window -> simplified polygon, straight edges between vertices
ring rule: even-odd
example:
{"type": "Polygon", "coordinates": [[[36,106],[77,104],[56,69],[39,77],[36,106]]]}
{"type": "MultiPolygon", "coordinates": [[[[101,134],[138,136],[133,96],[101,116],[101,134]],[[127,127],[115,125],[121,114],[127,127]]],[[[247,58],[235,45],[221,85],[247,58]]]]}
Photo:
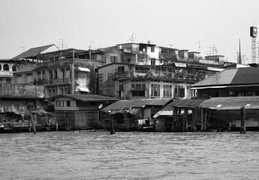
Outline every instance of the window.
{"type": "Polygon", "coordinates": [[[155,52],[155,46],[151,46],[151,52],[155,52]]]}
{"type": "Polygon", "coordinates": [[[99,74],[98,77],[100,85],[102,82],[103,84],[103,74],[99,74]]]}
{"type": "Polygon", "coordinates": [[[158,84],[151,84],[151,96],[155,97],[159,97],[160,95],[160,85],[158,84]]]}
{"type": "Polygon", "coordinates": [[[153,58],[151,61],[151,65],[155,65],[155,60],[153,58]]]}
{"type": "Polygon", "coordinates": [[[131,93],[132,91],[132,96],[145,96],[146,85],[141,83],[135,83],[137,84],[132,84],[131,93]]]}
{"type": "Polygon", "coordinates": [[[66,106],[69,107],[71,106],[71,102],[70,101],[66,101],[66,106]]]}
{"type": "Polygon", "coordinates": [[[163,88],[163,96],[166,97],[172,97],[172,86],[170,85],[164,85],[163,88]]]}
{"type": "Polygon", "coordinates": [[[16,69],[16,65],[13,65],[12,67],[12,71],[16,71],[17,67],[16,69]]]}
{"type": "Polygon", "coordinates": [[[117,56],[111,55],[110,58],[110,62],[116,62],[117,58],[117,56]]]}
{"type": "Polygon", "coordinates": [[[120,66],[119,68],[118,66],[118,72],[124,72],[124,66],[120,66]]]}
{"type": "Polygon", "coordinates": [[[53,78],[53,74],[52,70],[49,70],[49,79],[52,80],[53,78]]]}
{"type": "Polygon", "coordinates": [[[176,86],[175,89],[175,97],[185,97],[185,88],[182,86],[176,86]]]}
{"type": "Polygon", "coordinates": [[[124,84],[120,84],[119,87],[119,91],[123,91],[124,90],[123,85],[124,84]]]}
{"type": "Polygon", "coordinates": [[[9,71],[9,65],[8,64],[4,64],[3,69],[5,71],[9,71]]]}
{"type": "Polygon", "coordinates": [[[38,79],[41,80],[42,79],[41,74],[41,72],[36,73],[38,74],[38,79]]]}
{"type": "Polygon", "coordinates": [[[54,72],[54,79],[57,79],[57,69],[55,69],[54,72]]]}

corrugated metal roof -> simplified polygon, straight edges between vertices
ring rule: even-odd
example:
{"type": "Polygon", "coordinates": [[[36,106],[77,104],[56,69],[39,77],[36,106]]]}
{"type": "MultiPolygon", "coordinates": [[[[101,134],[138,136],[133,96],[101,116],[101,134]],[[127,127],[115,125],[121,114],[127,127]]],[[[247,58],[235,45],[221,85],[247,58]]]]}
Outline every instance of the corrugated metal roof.
{"type": "Polygon", "coordinates": [[[226,85],[229,87],[231,87],[235,85],[250,85],[259,84],[259,77],[258,79],[259,73],[259,67],[243,67],[245,68],[231,69],[225,70],[221,72],[211,76],[204,80],[200,82],[196,83],[192,85],[192,88],[199,87],[203,87],[210,88],[214,86],[225,85],[226,85]]]}
{"type": "Polygon", "coordinates": [[[245,107],[245,109],[259,109],[259,96],[246,96],[244,97],[226,97],[212,98],[207,100],[202,103],[201,103],[199,107],[203,108],[207,108],[217,110],[237,110],[243,108],[241,107],[245,107]]]}
{"type": "Polygon", "coordinates": [[[145,99],[141,100],[121,100],[114,103],[110,105],[103,109],[104,111],[108,111],[110,110],[114,111],[119,110],[126,110],[130,109],[134,107],[141,107],[141,108],[145,106],[163,106],[167,103],[171,101],[171,99],[145,99]]]}
{"type": "Polygon", "coordinates": [[[186,107],[190,107],[190,108],[199,106],[200,104],[206,100],[207,99],[185,99],[181,100],[176,100],[171,103],[170,102],[171,107],[184,107],[182,108],[186,107]]]}
{"type": "Polygon", "coordinates": [[[52,98],[55,99],[61,98],[63,97],[77,100],[86,102],[89,101],[117,101],[118,99],[116,98],[104,96],[99,95],[87,94],[62,94],[64,95],[59,95],[52,98]]]}
{"type": "Polygon", "coordinates": [[[34,58],[42,52],[51,47],[52,46],[54,46],[54,44],[50,44],[52,45],[48,45],[39,47],[32,48],[18,55],[11,59],[15,59],[28,58],[32,58],[32,59],[34,58]]]}
{"type": "Polygon", "coordinates": [[[220,85],[231,84],[232,81],[234,77],[238,70],[239,69],[228,69],[230,70],[225,70],[221,72],[211,76],[207,78],[202,81],[199,82],[192,85],[192,87],[206,86],[217,85],[217,86],[220,85]]]}

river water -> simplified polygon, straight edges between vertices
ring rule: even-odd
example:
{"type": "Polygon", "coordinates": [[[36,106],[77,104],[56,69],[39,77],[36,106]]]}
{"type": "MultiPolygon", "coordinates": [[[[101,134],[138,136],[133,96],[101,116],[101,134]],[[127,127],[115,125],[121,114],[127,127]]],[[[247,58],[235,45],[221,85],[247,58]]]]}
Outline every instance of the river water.
{"type": "Polygon", "coordinates": [[[83,179],[91,180],[100,179],[128,179],[147,180],[151,179],[208,180],[228,179],[239,180],[248,179],[259,180],[259,132],[248,132],[244,135],[237,132],[225,133],[165,133],[143,132],[118,132],[114,135],[110,135],[108,131],[94,132],[84,131],[76,132],[39,132],[36,134],[30,133],[0,134],[0,179],[52,179],[74,179],[78,180],[83,179]]]}

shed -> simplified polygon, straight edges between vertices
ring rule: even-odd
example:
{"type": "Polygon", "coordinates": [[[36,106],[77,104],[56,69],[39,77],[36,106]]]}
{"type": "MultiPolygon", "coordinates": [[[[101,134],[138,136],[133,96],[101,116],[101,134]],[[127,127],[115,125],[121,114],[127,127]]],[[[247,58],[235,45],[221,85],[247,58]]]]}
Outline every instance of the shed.
{"type": "Polygon", "coordinates": [[[109,106],[108,106],[102,110],[103,114],[103,122],[104,126],[109,128],[110,126],[110,116],[112,116],[114,120],[114,125],[115,129],[127,130],[131,129],[135,129],[136,127],[148,125],[152,124],[151,120],[154,114],[155,114],[162,108],[169,103],[172,102],[172,99],[143,99],[141,100],[121,100],[114,103],[109,106]]]}
{"type": "Polygon", "coordinates": [[[228,126],[232,126],[232,128],[239,127],[240,127],[241,113],[241,108],[244,108],[245,112],[246,120],[246,126],[250,129],[259,129],[259,96],[243,96],[241,97],[226,97],[212,98],[207,100],[200,104],[200,108],[206,111],[210,114],[210,119],[207,119],[211,122],[210,123],[214,120],[218,122],[220,121],[228,123],[228,126]]]}
{"type": "Polygon", "coordinates": [[[60,95],[53,97],[54,102],[54,106],[56,118],[57,121],[59,126],[59,129],[71,130],[84,129],[101,128],[102,126],[100,116],[100,110],[103,108],[119,100],[116,98],[104,96],[89,94],[83,94],[85,95],[79,94],[74,95],[66,94],[62,94],[64,95],[60,95]]]}
{"type": "Polygon", "coordinates": [[[196,128],[196,124],[197,126],[200,122],[199,117],[200,119],[200,109],[198,108],[201,103],[205,101],[205,99],[177,99],[172,102],[156,113],[154,117],[158,119],[159,128],[158,126],[157,129],[159,131],[185,131],[190,130],[194,131],[196,128]]]}

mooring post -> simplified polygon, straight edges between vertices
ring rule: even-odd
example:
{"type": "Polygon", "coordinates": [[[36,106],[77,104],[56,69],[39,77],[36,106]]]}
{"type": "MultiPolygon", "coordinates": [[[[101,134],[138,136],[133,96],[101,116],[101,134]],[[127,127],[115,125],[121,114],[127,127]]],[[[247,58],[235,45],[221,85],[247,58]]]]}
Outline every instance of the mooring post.
{"type": "Polygon", "coordinates": [[[245,120],[245,107],[243,107],[240,109],[241,119],[240,134],[245,134],[246,133],[245,120]]]}
{"type": "Polygon", "coordinates": [[[110,133],[111,135],[116,133],[114,129],[113,118],[113,117],[110,112],[109,110],[110,120],[110,124],[111,128],[110,126],[111,130],[110,133]]]}
{"type": "Polygon", "coordinates": [[[36,129],[34,123],[33,115],[32,115],[31,111],[29,111],[31,119],[31,123],[34,134],[36,134],[36,129]]]}

